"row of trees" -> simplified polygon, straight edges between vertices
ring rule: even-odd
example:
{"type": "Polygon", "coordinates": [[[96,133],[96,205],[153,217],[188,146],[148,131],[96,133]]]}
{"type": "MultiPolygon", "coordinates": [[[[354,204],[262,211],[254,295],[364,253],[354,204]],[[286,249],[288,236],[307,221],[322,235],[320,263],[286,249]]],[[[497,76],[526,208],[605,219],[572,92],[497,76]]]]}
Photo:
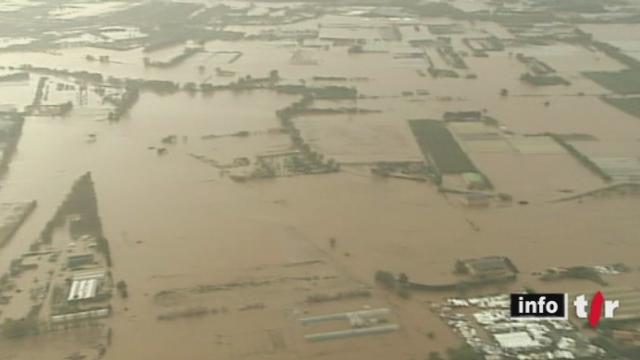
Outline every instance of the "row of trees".
{"type": "Polygon", "coordinates": [[[545,135],[548,135],[553,139],[560,145],[564,148],[575,158],[593,173],[601,177],[604,181],[608,182],[612,181],[612,177],[604,171],[594,162],[587,156],[582,153],[571,144],[566,141],[561,137],[555,134],[549,133],[545,135]]]}
{"type": "Polygon", "coordinates": [[[290,135],[293,145],[302,155],[292,157],[290,164],[294,171],[304,173],[314,171],[335,172],[339,171],[340,167],[338,163],[332,159],[325,160],[323,155],[312,150],[310,146],[306,143],[299,130],[294,125],[293,118],[302,112],[313,103],[314,96],[306,93],[300,100],[293,103],[287,107],[276,111],[276,115],[280,121],[282,126],[290,135]]]}
{"type": "Polygon", "coordinates": [[[93,236],[96,240],[97,250],[101,252],[105,257],[108,266],[111,266],[110,248],[107,240],[103,235],[101,220],[98,213],[97,200],[91,175],[91,173],[87,173],[82,176],[74,183],[70,192],[62,203],[57,209],[54,215],[46,224],[40,234],[40,242],[47,244],[52,242],[54,230],[64,225],[69,215],[79,215],[78,219],[73,222],[70,227],[71,236],[76,237],[87,234],[93,236]]]}

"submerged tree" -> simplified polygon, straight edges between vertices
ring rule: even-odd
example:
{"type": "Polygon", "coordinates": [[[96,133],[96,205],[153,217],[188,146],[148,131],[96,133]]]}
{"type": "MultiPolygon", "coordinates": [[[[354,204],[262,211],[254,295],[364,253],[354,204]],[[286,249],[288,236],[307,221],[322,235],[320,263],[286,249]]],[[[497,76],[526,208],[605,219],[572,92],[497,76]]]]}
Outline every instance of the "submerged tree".
{"type": "Polygon", "coordinates": [[[269,78],[271,82],[278,82],[280,79],[279,71],[274,69],[270,71],[269,78]]]}

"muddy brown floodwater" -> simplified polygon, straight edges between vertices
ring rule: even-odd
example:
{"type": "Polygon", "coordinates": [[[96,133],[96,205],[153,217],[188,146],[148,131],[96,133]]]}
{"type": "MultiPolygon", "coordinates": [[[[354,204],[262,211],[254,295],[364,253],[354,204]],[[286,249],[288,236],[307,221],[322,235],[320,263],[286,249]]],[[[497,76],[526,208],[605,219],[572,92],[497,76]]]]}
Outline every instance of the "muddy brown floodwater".
{"type": "MultiPolygon", "coordinates": [[[[552,267],[625,263],[634,271],[610,280],[618,287],[638,284],[640,203],[637,196],[620,195],[563,202],[550,202],[561,197],[602,187],[605,183],[560,148],[525,148],[521,136],[544,133],[587,133],[594,136],[607,155],[640,156],[640,120],[608,106],[597,97],[610,92],[581,76],[580,70],[618,70],[623,66],[606,55],[568,44],[547,47],[546,53],[516,46],[486,58],[466,57],[465,61],[478,79],[436,79],[415,74],[425,61],[393,58],[407,43],[388,53],[350,55],[344,46],[310,50],[318,65],[291,65],[291,43],[212,41],[204,47],[209,51],[243,51],[243,57],[223,68],[238,73],[228,80],[214,77],[214,60],[200,55],[172,69],[144,69],[141,50],[119,52],[89,48],[60,49],[53,53],[9,53],[0,55],[2,64],[21,65],[27,58],[34,65],[90,71],[121,77],[223,83],[248,74],[260,78],[276,68],[287,83],[320,84],[313,76],[349,77],[348,83],[368,98],[341,102],[317,101],[318,106],[350,106],[379,111],[359,114],[303,115],[294,120],[311,148],[343,163],[342,171],[330,174],[287,177],[241,183],[231,181],[223,169],[197,160],[195,154],[225,165],[238,158],[291,151],[290,136],[273,130],[281,127],[275,112],[302,98],[269,90],[161,95],[143,91],[138,102],[117,122],[106,121],[106,109],[75,109],[65,117],[27,117],[9,170],[1,181],[0,202],[37,200],[39,206],[0,253],[0,268],[5,269],[13,259],[27,251],[79,175],[92,172],[102,224],[111,248],[113,278],[128,283],[129,297],[112,299],[112,314],[101,327],[68,330],[0,343],[0,359],[60,359],[100,344],[108,327],[113,335],[104,359],[179,359],[186,358],[247,359],[414,359],[461,344],[459,338],[429,308],[447,294],[417,294],[406,300],[375,285],[373,275],[379,269],[407,273],[413,281],[437,284],[458,281],[452,270],[456,259],[496,255],[508,256],[522,273],[515,284],[492,287],[485,292],[514,291],[526,286],[545,288],[531,273],[552,267]],[[370,165],[378,161],[422,161],[423,157],[407,125],[407,119],[440,119],[445,111],[484,110],[500,123],[500,140],[508,144],[490,151],[477,150],[461,139],[461,146],[499,192],[511,193],[515,202],[480,210],[463,206],[459,197],[439,192],[433,184],[371,176],[370,165]],[[300,317],[379,307],[392,309],[391,321],[400,325],[400,330],[377,338],[363,337],[320,343],[307,342],[302,335],[313,332],[299,323],[300,317]],[[571,86],[533,87],[518,80],[525,67],[508,52],[535,54],[571,80],[571,86]],[[355,289],[369,289],[371,297],[310,305],[306,298],[313,294],[332,294],[355,289]],[[207,308],[208,316],[161,320],[186,310],[207,308]],[[84,58],[88,51],[118,60],[111,64],[88,63],[84,58]],[[502,87],[511,90],[508,97],[498,96],[502,87]],[[161,139],[174,135],[175,143],[163,143],[161,139]],[[200,63],[208,65],[203,74],[195,69],[200,63]],[[250,136],[227,136],[246,130],[250,136]]],[[[550,291],[594,290],[596,285],[582,280],[548,285],[550,291]]],[[[461,48],[462,35],[453,35],[453,45],[461,48]]],[[[30,104],[32,93],[14,101],[30,104]]],[[[317,20],[295,26],[317,27],[317,20]]]]}

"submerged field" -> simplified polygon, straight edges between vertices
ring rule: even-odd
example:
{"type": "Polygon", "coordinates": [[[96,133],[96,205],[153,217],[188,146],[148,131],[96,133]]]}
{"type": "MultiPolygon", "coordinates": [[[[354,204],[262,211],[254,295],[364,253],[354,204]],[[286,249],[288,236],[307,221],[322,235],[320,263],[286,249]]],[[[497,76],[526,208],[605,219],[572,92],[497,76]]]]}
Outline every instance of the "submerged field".
{"type": "Polygon", "coordinates": [[[442,174],[457,174],[476,171],[475,167],[471,161],[442,122],[435,120],[410,120],[409,123],[413,133],[425,157],[431,157],[442,174]]]}
{"type": "Polygon", "coordinates": [[[630,115],[640,118],[640,98],[634,97],[625,98],[603,97],[602,100],[607,103],[613,106],[630,115]]]}
{"type": "MultiPolygon", "coordinates": [[[[542,292],[594,292],[601,284],[575,278],[543,283],[538,276],[547,269],[624,263],[628,273],[601,275],[613,287],[638,285],[637,221],[640,209],[636,186],[640,172],[640,123],[636,96],[611,95],[640,93],[636,71],[578,36],[572,24],[515,26],[513,21],[463,20],[461,10],[435,17],[422,16],[449,9],[447,3],[432,7],[322,6],[312,3],[210,2],[167,3],[83,2],[58,7],[45,2],[13,1],[0,10],[20,8],[31,16],[51,16],[52,22],[41,21],[27,29],[9,13],[0,14],[4,28],[38,40],[0,53],[1,74],[26,73],[0,83],[0,111],[24,115],[19,132],[1,120],[0,139],[7,166],[0,182],[0,210],[5,227],[0,240],[0,275],[22,261],[19,274],[0,278],[0,322],[0,359],[170,359],[189,358],[252,359],[419,359],[462,346],[465,342],[433,308],[448,298],[516,292],[526,288],[542,292]],[[454,271],[458,259],[505,256],[520,270],[514,282],[440,292],[405,291],[375,280],[380,271],[407,276],[408,281],[437,287],[467,279],[454,271]],[[517,54],[533,56],[571,84],[536,86],[520,79],[532,67],[517,59],[517,54]],[[74,283],[98,272],[106,279],[94,299],[77,299],[70,295],[74,283]],[[305,317],[378,310],[386,315],[364,323],[353,318],[306,325],[305,317]],[[89,206],[64,206],[74,183],[87,184],[90,178],[89,206]],[[314,342],[314,334],[337,331],[370,330],[380,325],[387,331],[314,342]],[[67,266],[69,254],[89,255],[98,254],[75,270],[67,266]],[[22,330],[13,322],[26,320],[28,337],[6,338],[7,328],[22,330]],[[100,216],[89,237],[72,227],[100,216]],[[33,247],[43,236],[52,240],[41,248],[33,247]],[[27,218],[24,212],[31,201],[38,202],[27,218]],[[111,264],[103,259],[106,246],[111,264]]],[[[583,27],[600,36],[609,35],[606,23],[583,27]]]]}
{"type": "Polygon", "coordinates": [[[616,72],[584,72],[583,75],[615,93],[624,95],[631,94],[636,94],[640,93],[640,70],[623,70],[616,72]]]}

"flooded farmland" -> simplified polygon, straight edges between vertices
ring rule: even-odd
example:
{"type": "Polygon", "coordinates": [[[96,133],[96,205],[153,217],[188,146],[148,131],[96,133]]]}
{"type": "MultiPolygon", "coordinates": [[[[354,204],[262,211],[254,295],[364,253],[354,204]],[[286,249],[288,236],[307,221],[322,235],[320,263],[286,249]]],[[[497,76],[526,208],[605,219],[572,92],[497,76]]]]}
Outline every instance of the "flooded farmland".
{"type": "Polygon", "coordinates": [[[637,1],[400,1],[178,1],[10,0],[0,7],[0,359],[424,359],[434,360],[511,359],[637,359],[640,352],[640,231],[640,67],[638,42],[640,5],[637,1]],[[566,293],[568,317],[550,320],[519,320],[510,313],[509,294],[533,294],[566,293]],[[582,294],[595,301],[597,294],[617,303],[617,312],[593,326],[572,301],[582,294]]]}

